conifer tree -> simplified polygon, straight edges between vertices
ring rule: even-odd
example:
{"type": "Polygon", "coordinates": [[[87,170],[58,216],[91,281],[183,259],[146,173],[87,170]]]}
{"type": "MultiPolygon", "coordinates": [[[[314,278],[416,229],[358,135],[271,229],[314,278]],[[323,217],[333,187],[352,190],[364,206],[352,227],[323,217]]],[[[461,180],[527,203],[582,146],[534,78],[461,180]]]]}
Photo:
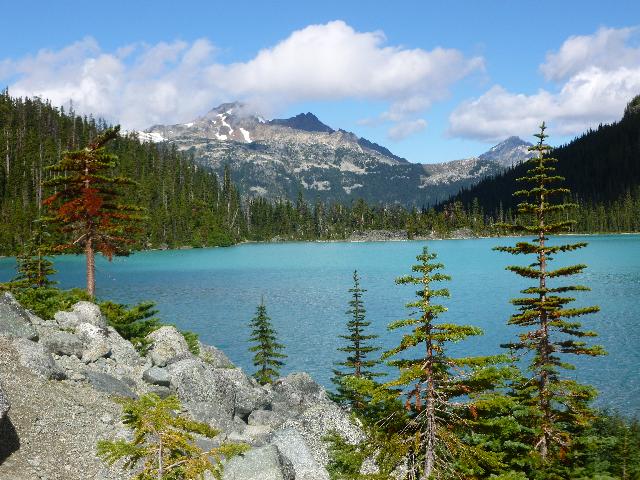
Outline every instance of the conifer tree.
{"type": "Polygon", "coordinates": [[[145,337],[149,334],[161,326],[160,321],[154,317],[158,312],[153,302],[143,302],[130,308],[123,304],[115,303],[110,301],[100,302],[100,309],[107,319],[108,323],[125,339],[130,341],[137,350],[145,354],[151,342],[145,337]]]}
{"type": "Polygon", "coordinates": [[[196,435],[211,438],[215,437],[220,433],[206,424],[189,419],[182,414],[179,400],[174,395],[163,399],[155,394],[147,394],[136,400],[128,399],[121,401],[123,408],[123,424],[133,431],[132,440],[99,441],[97,447],[98,455],[110,465],[123,459],[123,469],[139,471],[133,478],[137,480],[182,480],[203,479],[206,472],[210,472],[218,480],[222,478],[223,467],[221,461],[242,453],[249,448],[243,444],[224,443],[207,451],[203,451],[196,442],[196,435]]]}
{"type": "Polygon", "coordinates": [[[47,232],[43,221],[39,219],[33,222],[33,231],[31,239],[25,246],[25,248],[21,254],[17,256],[17,275],[11,282],[11,287],[20,289],[31,288],[44,288],[51,287],[58,283],[48,278],[57,272],[53,267],[53,262],[46,257],[52,254],[49,237],[51,235],[47,232]]]}
{"type": "Polygon", "coordinates": [[[284,345],[277,342],[277,337],[275,329],[271,325],[270,318],[267,313],[263,298],[260,304],[257,308],[256,315],[251,322],[252,332],[250,340],[257,344],[248,349],[255,354],[253,358],[253,365],[259,368],[253,375],[258,381],[262,385],[273,382],[279,375],[279,370],[284,364],[282,360],[288,356],[280,352],[284,349],[284,345]]]}
{"type": "Polygon", "coordinates": [[[558,285],[555,280],[581,273],[587,265],[579,264],[551,269],[550,264],[556,255],[586,247],[584,242],[550,245],[548,235],[565,232],[574,224],[573,220],[553,220],[576,205],[561,200],[570,193],[568,189],[553,185],[565,179],[555,173],[555,159],[547,156],[551,148],[545,144],[545,126],[542,122],[536,145],[529,148],[538,154],[528,161],[531,166],[526,176],[517,180],[530,184],[529,188],[516,191],[515,196],[526,197],[518,206],[519,217],[530,219],[526,224],[517,223],[505,225],[510,231],[535,236],[531,241],[518,241],[515,246],[496,247],[497,250],[515,255],[534,255],[533,263],[527,266],[509,266],[507,269],[526,279],[532,280],[535,284],[521,291],[525,297],[512,299],[512,303],[518,307],[518,313],[512,315],[508,323],[524,329],[516,341],[504,346],[514,351],[532,355],[528,374],[515,386],[516,394],[528,408],[533,433],[529,442],[545,463],[551,455],[564,455],[571,444],[571,432],[588,423],[591,413],[587,403],[597,395],[593,388],[561,376],[561,370],[574,368],[566,362],[566,355],[603,355],[605,350],[598,346],[588,346],[584,339],[596,336],[595,332],[585,330],[574,318],[599,311],[597,306],[572,308],[567,305],[575,300],[566,293],[590,290],[583,285],[558,285]]]}
{"type": "Polygon", "coordinates": [[[418,314],[389,324],[389,330],[408,329],[397,347],[384,353],[383,358],[400,357],[389,363],[399,369],[398,377],[385,385],[406,398],[405,408],[409,411],[411,420],[407,429],[407,441],[412,443],[412,458],[416,459],[410,466],[417,478],[426,479],[448,478],[457,463],[498,463],[492,454],[465,442],[455,432],[461,428],[462,419],[469,411],[474,412],[473,395],[493,388],[492,376],[487,368],[501,361],[500,357],[474,357],[452,358],[447,351],[449,345],[473,336],[481,335],[482,331],[476,327],[451,323],[436,323],[438,316],[446,311],[446,307],[433,302],[437,297],[450,297],[447,288],[434,288],[434,283],[449,280],[449,276],[440,272],[444,264],[432,262],[438,257],[424,246],[423,253],[416,257],[419,263],[411,268],[416,275],[408,275],[396,279],[397,284],[418,285],[417,298],[406,306],[418,314]],[[462,396],[472,396],[472,400],[461,402],[462,396]]]}
{"type": "Polygon", "coordinates": [[[50,210],[53,216],[49,219],[67,239],[56,247],[60,250],[74,249],[82,244],[86,256],[87,284],[87,292],[91,298],[95,296],[95,253],[100,252],[110,260],[115,255],[124,255],[128,253],[127,246],[133,242],[131,236],[135,229],[133,224],[142,218],[135,213],[143,210],[138,206],[120,204],[118,187],[132,185],[136,183],[125,177],[108,176],[107,172],[115,166],[116,156],[107,152],[104,148],[108,142],[117,138],[119,130],[119,126],[107,130],[84,149],[66,152],[61,161],[48,168],[59,175],[45,182],[47,186],[54,188],[54,193],[43,202],[50,210]]]}
{"type": "Polygon", "coordinates": [[[340,403],[347,403],[353,406],[362,401],[359,395],[344,383],[344,377],[351,376],[358,378],[370,379],[382,375],[372,369],[379,364],[379,359],[369,359],[369,355],[379,350],[379,348],[371,345],[369,341],[376,339],[379,335],[366,334],[365,330],[370,324],[365,318],[366,312],[362,298],[363,293],[367,291],[360,287],[360,280],[356,269],[353,274],[353,287],[348,290],[352,295],[346,314],[351,317],[347,324],[348,334],[338,336],[347,341],[347,345],[337,349],[347,354],[346,359],[336,364],[344,369],[335,369],[332,381],[336,386],[337,393],[332,396],[334,400],[340,403]]]}

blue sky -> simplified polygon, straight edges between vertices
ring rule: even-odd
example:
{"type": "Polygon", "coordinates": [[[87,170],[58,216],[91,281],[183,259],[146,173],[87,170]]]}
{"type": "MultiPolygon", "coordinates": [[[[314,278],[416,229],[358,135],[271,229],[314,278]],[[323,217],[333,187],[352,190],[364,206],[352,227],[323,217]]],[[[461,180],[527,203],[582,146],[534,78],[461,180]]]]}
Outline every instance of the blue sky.
{"type": "Polygon", "coordinates": [[[77,109],[102,115],[129,128],[144,128],[154,123],[186,122],[222,101],[240,98],[269,116],[282,117],[310,110],[332,127],[349,130],[382,144],[412,161],[435,162],[477,155],[504,137],[517,134],[529,140],[534,125],[545,118],[551,125],[552,144],[563,143],[590,126],[620,118],[625,102],[640,91],[640,1],[505,1],[397,2],[343,1],[150,2],[16,2],[4,5],[0,36],[0,85],[8,85],[12,94],[46,96],[60,104],[72,98],[77,109]]]}

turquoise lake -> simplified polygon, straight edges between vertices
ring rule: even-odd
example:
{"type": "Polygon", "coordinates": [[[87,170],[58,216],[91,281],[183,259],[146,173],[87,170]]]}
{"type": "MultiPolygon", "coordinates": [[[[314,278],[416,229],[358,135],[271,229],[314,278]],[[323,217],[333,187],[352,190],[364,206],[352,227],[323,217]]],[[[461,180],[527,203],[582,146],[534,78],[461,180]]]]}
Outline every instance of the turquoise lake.
{"type": "MultiPolygon", "coordinates": [[[[448,284],[452,297],[443,302],[449,309],[442,320],[479,326],[486,334],[455,345],[452,352],[461,355],[498,353],[500,344],[513,339],[518,329],[505,324],[514,308],[509,302],[526,283],[503,268],[509,264],[528,264],[527,259],[492,251],[493,246],[515,243],[515,239],[487,239],[397,242],[246,244],[228,248],[141,252],[109,263],[101,258],[97,263],[98,297],[128,303],[151,300],[156,302],[161,320],[198,333],[203,341],[223,349],[236,364],[251,372],[251,356],[248,351],[249,323],[262,296],[288,356],[283,372],[306,371],[329,387],[333,363],[341,358],[338,335],[344,333],[353,269],[360,273],[368,319],[381,347],[395,346],[399,334],[386,332],[386,325],[409,314],[404,304],[413,298],[415,288],[395,285],[394,278],[407,274],[424,245],[436,252],[453,279],[448,284]]],[[[640,235],[613,235],[609,236],[563,237],[563,241],[588,241],[588,248],[560,256],[554,266],[586,262],[588,270],[568,282],[590,286],[592,291],[578,294],[578,305],[600,305],[601,313],[583,317],[584,324],[601,335],[594,341],[603,345],[609,353],[606,357],[577,359],[578,369],[570,374],[582,381],[595,385],[601,393],[597,404],[632,414],[640,414],[640,235]]],[[[84,258],[79,256],[56,257],[57,278],[63,288],[84,286],[84,258]]],[[[14,273],[14,259],[0,259],[0,281],[9,279],[14,273]]]]}

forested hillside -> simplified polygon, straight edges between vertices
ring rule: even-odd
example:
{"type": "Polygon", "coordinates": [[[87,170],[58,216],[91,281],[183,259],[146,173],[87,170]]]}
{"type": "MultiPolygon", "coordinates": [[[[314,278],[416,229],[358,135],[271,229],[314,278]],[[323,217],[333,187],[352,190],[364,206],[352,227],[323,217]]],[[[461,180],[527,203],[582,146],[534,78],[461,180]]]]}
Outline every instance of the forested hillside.
{"type": "MultiPolygon", "coordinates": [[[[185,155],[166,145],[142,144],[133,136],[117,138],[110,147],[119,159],[115,174],[123,174],[137,181],[138,185],[127,192],[124,201],[147,208],[139,247],[154,247],[197,244],[217,245],[234,243],[243,235],[238,195],[230,182],[220,186],[215,175],[208,170],[196,165],[185,155]]],[[[0,165],[0,253],[15,253],[30,235],[32,221],[42,213],[41,202],[50,192],[43,190],[42,182],[53,175],[46,168],[58,161],[62,152],[83,147],[105,127],[104,122],[60,110],[39,99],[14,99],[5,91],[0,96],[0,148],[2,161],[0,165]]]]}
{"type": "MultiPolygon", "coordinates": [[[[558,159],[557,172],[567,179],[567,184],[581,208],[577,227],[583,231],[631,231],[640,229],[640,95],[629,103],[621,120],[609,125],[601,125],[595,130],[591,130],[566,145],[554,149],[553,156],[558,159]]],[[[475,198],[486,212],[495,218],[500,218],[509,210],[513,211],[518,199],[511,194],[517,178],[523,176],[529,166],[522,164],[494,177],[486,179],[469,189],[465,189],[452,199],[470,207],[475,198]]]]}

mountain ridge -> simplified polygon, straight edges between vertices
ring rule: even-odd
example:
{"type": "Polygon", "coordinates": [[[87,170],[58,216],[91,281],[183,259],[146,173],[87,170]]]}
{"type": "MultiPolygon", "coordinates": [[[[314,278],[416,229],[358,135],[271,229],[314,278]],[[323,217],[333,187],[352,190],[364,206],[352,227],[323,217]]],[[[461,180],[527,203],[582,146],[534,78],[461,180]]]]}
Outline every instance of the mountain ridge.
{"type": "Polygon", "coordinates": [[[141,140],[154,142],[167,141],[176,144],[179,150],[191,152],[198,163],[212,168],[220,175],[228,165],[232,176],[244,195],[294,199],[300,190],[308,200],[351,201],[359,197],[373,203],[400,204],[419,207],[432,205],[489,176],[494,175],[531,156],[527,149],[530,144],[516,137],[511,137],[479,156],[437,164],[425,164],[413,163],[393,153],[387,148],[343,129],[335,129],[324,123],[310,111],[285,119],[266,120],[240,101],[222,104],[188,123],[169,125],[156,125],[138,134],[141,140]]]}

